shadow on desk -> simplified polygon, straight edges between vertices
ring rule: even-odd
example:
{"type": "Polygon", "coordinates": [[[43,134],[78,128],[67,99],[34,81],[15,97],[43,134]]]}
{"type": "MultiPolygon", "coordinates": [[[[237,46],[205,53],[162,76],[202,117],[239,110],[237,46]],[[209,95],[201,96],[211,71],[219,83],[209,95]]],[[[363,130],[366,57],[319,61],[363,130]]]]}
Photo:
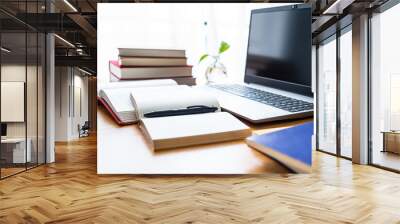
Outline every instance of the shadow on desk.
{"type": "MultiPolygon", "coordinates": [[[[152,174],[165,175],[169,174],[190,175],[196,174],[211,175],[227,174],[231,175],[242,174],[263,174],[280,173],[278,174],[290,173],[290,171],[279,163],[273,160],[261,153],[247,146],[244,141],[233,141],[194,146],[165,150],[154,153],[150,148],[139,128],[136,124],[125,126],[118,126],[104,108],[98,106],[97,153],[97,168],[98,174],[135,174],[139,175],[146,174],[152,174]]],[[[274,122],[266,124],[254,125],[247,123],[252,129],[256,134],[264,133],[310,121],[313,119],[303,119],[283,122],[274,122]]]]}

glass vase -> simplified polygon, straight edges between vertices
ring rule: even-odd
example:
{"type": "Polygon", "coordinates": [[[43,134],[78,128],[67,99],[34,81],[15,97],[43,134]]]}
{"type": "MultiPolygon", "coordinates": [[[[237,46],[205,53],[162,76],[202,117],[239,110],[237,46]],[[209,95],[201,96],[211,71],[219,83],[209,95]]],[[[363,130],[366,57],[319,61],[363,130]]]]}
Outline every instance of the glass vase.
{"type": "Polygon", "coordinates": [[[205,74],[207,84],[215,84],[225,82],[227,79],[227,71],[225,66],[221,61],[219,56],[212,56],[213,60],[211,64],[207,67],[205,74]]]}

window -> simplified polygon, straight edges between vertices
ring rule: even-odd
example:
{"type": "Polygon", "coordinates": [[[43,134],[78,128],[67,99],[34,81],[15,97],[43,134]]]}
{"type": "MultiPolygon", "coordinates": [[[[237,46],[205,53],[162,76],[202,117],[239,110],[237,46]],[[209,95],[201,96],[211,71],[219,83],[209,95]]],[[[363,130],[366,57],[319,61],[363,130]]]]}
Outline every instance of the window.
{"type": "Polygon", "coordinates": [[[400,34],[398,31],[398,23],[400,20],[400,5],[398,4],[393,7],[381,13],[373,15],[371,22],[371,38],[372,42],[371,55],[372,63],[371,80],[370,84],[371,88],[370,99],[370,119],[371,123],[370,128],[370,136],[372,143],[370,157],[372,164],[400,171],[400,105],[399,101],[400,91],[400,65],[398,56],[400,51],[400,34]]]}
{"type": "Polygon", "coordinates": [[[350,159],[352,156],[352,68],[352,26],[350,24],[339,31],[335,34],[319,43],[317,52],[318,84],[317,108],[318,112],[317,123],[318,136],[317,143],[318,150],[336,155],[342,157],[350,159]]]}
{"type": "Polygon", "coordinates": [[[340,95],[339,93],[340,101],[340,151],[340,155],[348,158],[352,158],[352,38],[351,25],[343,30],[340,39],[340,89],[340,95]]]}
{"type": "Polygon", "coordinates": [[[327,152],[336,154],[336,135],[337,130],[336,127],[336,84],[337,80],[336,61],[336,36],[333,36],[321,44],[320,44],[317,51],[318,57],[318,106],[317,111],[318,109],[318,149],[327,152]]]}
{"type": "MultiPolygon", "coordinates": [[[[0,110],[1,114],[2,138],[0,146],[0,178],[4,178],[37,166],[45,162],[45,61],[46,57],[45,48],[45,36],[44,34],[5,14],[0,13],[0,19],[8,21],[0,23],[0,44],[1,48],[0,67],[0,80],[1,100],[0,110]],[[14,96],[11,101],[9,96],[14,96]]],[[[19,2],[19,13],[35,13],[42,9],[40,7],[44,2],[36,1],[27,3],[19,2]]],[[[7,2],[1,2],[0,7],[7,2]]]]}

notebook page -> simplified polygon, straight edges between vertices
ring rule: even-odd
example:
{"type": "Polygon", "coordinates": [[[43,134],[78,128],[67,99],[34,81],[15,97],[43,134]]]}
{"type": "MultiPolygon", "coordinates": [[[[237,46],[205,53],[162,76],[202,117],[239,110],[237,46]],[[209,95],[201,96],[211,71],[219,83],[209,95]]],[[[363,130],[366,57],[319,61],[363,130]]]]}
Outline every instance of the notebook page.
{"type": "Polygon", "coordinates": [[[131,100],[137,110],[136,110],[138,119],[143,118],[146,113],[156,112],[170,110],[184,109],[190,106],[201,106],[216,107],[220,112],[220,106],[216,97],[212,95],[207,93],[203,90],[199,89],[195,89],[188,86],[181,85],[177,86],[170,86],[152,87],[137,89],[131,92],[131,100]]]}

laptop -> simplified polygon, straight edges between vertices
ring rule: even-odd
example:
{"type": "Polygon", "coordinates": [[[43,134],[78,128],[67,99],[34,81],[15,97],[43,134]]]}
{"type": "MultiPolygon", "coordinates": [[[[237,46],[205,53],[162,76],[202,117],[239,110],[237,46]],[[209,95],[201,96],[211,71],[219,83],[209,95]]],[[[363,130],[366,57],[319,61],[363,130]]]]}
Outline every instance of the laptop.
{"type": "Polygon", "coordinates": [[[207,85],[206,90],[217,96],[222,108],[237,116],[254,123],[308,117],[313,116],[313,96],[311,83],[312,77],[312,58],[311,8],[307,5],[293,5],[278,7],[252,10],[250,23],[247,54],[244,79],[244,83],[238,84],[227,84],[207,85]]]}

